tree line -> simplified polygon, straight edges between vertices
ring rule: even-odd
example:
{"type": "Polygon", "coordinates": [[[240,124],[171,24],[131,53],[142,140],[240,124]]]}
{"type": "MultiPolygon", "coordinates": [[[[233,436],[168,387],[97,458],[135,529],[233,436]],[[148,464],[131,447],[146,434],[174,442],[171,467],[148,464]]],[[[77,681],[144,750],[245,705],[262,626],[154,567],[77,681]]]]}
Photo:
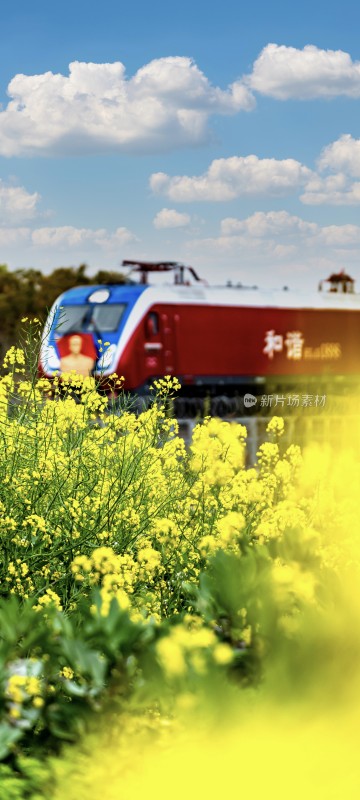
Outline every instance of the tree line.
{"type": "Polygon", "coordinates": [[[4,263],[0,268],[0,356],[2,360],[6,351],[10,346],[19,342],[23,325],[20,320],[24,317],[32,318],[36,317],[44,322],[53,303],[61,293],[75,286],[85,285],[125,283],[126,279],[125,275],[119,272],[100,270],[93,276],[87,275],[87,267],[84,263],[77,267],[60,267],[53,270],[50,274],[46,275],[39,270],[33,268],[10,271],[4,263]]]}

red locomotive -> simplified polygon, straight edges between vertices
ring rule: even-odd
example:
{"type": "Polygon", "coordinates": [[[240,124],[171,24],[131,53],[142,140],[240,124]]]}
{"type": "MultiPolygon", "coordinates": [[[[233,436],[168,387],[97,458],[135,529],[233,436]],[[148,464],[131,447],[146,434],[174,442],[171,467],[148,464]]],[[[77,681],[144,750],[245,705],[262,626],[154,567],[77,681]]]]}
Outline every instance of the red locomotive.
{"type": "Polygon", "coordinates": [[[243,394],[246,388],[267,384],[289,386],[295,381],[342,379],[349,380],[360,376],[360,295],[354,292],[354,280],[343,272],[333,275],[319,286],[320,291],[314,293],[284,290],[260,290],[255,287],[231,286],[210,287],[199,279],[194,270],[172,262],[122,262],[140,273],[140,282],[120,285],[84,286],[67,291],[58,299],[51,312],[41,355],[41,371],[49,377],[61,367],[61,359],[82,341],[84,357],[92,364],[92,373],[105,381],[107,376],[114,373],[125,376],[125,390],[146,393],[153,379],[168,374],[179,377],[185,394],[192,396],[243,394]],[[174,271],[174,284],[148,285],[149,273],[174,271]],[[185,280],[187,269],[192,281],[185,280]]]}

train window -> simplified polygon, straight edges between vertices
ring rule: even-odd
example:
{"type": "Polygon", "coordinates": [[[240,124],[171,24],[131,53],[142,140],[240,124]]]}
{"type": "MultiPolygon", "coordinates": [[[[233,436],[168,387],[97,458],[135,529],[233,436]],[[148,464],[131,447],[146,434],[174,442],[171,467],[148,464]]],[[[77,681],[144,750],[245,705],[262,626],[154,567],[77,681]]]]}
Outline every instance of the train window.
{"type": "Polygon", "coordinates": [[[93,304],[91,305],[69,305],[63,306],[60,310],[56,326],[57,330],[60,335],[64,335],[73,332],[91,332],[100,333],[113,332],[117,330],[126,307],[126,304],[93,304]]]}
{"type": "Polygon", "coordinates": [[[106,305],[95,305],[91,319],[92,322],[97,330],[112,332],[117,330],[126,306],[125,304],[108,304],[106,305]]]}
{"type": "Polygon", "coordinates": [[[146,319],[146,332],[147,336],[157,335],[159,332],[159,315],[155,312],[149,312],[146,319]]]}
{"type": "Polygon", "coordinates": [[[81,330],[83,320],[87,306],[82,306],[79,305],[75,306],[62,306],[59,311],[58,317],[55,323],[56,330],[62,335],[75,331],[81,330]]]}

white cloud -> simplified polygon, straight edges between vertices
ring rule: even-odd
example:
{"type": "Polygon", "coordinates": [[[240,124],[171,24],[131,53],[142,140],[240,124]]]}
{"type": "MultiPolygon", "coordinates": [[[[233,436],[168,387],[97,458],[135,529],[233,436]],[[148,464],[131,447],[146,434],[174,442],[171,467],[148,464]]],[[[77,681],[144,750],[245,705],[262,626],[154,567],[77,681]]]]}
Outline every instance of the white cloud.
{"type": "Polygon", "coordinates": [[[339,267],[348,260],[353,262],[354,257],[360,260],[360,226],[351,224],[322,226],[293,215],[284,210],[273,212],[257,212],[244,219],[226,218],[221,221],[219,236],[194,239],[187,243],[188,250],[199,254],[212,255],[217,252],[225,261],[238,258],[241,251],[241,263],[246,264],[270,264],[276,267],[275,274],[278,274],[279,261],[290,270],[294,263],[312,264],[319,258],[319,266],[324,263],[324,258],[335,265],[337,258],[339,267]]]}
{"type": "Polygon", "coordinates": [[[186,213],[180,213],[174,209],[163,208],[156,215],[153,221],[154,226],[158,229],[177,228],[186,226],[190,223],[191,219],[190,215],[186,213]]]}
{"type": "Polygon", "coordinates": [[[157,194],[164,194],[174,201],[182,202],[199,201],[228,201],[243,195],[262,194],[276,195],[291,192],[305,183],[311,176],[311,171],[299,162],[293,159],[278,160],[274,159],[260,159],[254,155],[244,157],[234,157],[213,160],[206,173],[199,176],[179,176],[171,177],[163,173],[154,173],[150,178],[151,189],[157,194]]]}
{"type": "Polygon", "coordinates": [[[232,237],[241,238],[242,242],[251,241],[252,245],[261,246],[261,242],[255,240],[283,240],[284,246],[288,246],[289,239],[295,240],[304,246],[320,243],[332,246],[350,246],[360,244],[360,226],[352,224],[321,226],[316,223],[308,221],[282,210],[269,212],[256,212],[245,219],[231,218],[226,218],[222,220],[220,225],[221,235],[219,239],[229,243],[232,237]]]}
{"type": "Polygon", "coordinates": [[[344,172],[354,177],[360,177],[360,139],[355,139],[349,134],[344,134],[337,140],[324,148],[319,159],[318,164],[320,170],[330,169],[331,170],[344,172]]]}
{"type": "Polygon", "coordinates": [[[349,54],[340,50],[326,50],[320,49],[313,45],[307,45],[302,50],[292,47],[274,44],[268,44],[262,51],[254,63],[252,73],[245,79],[249,88],[262,94],[282,100],[291,99],[309,99],[323,97],[329,98],[341,95],[355,98],[360,97],[360,61],[353,62],[349,54]]]}
{"type": "Polygon", "coordinates": [[[138,237],[125,227],[119,227],[111,234],[105,231],[95,240],[96,244],[109,253],[115,252],[119,252],[119,248],[124,246],[131,242],[139,241],[138,237]]]}
{"type": "Polygon", "coordinates": [[[81,246],[88,241],[92,241],[104,231],[95,231],[83,228],[78,228],[71,226],[63,226],[59,227],[46,227],[35,229],[32,233],[32,241],[35,246],[46,247],[76,247],[81,246]]]}
{"type": "Polygon", "coordinates": [[[37,205],[40,199],[40,195],[36,192],[31,194],[23,187],[7,185],[0,179],[0,217],[3,224],[7,222],[14,223],[20,222],[24,220],[30,219],[36,215],[37,211],[37,205]]]}
{"type": "MultiPolygon", "coordinates": [[[[213,283],[225,283],[227,279],[270,287],[288,285],[315,289],[319,280],[327,276],[330,271],[336,271],[344,267],[360,282],[360,225],[351,224],[337,225],[320,225],[283,210],[266,212],[258,211],[244,218],[228,217],[222,220],[217,236],[210,226],[210,236],[202,236],[191,228],[191,236],[182,236],[176,255],[177,260],[193,264],[200,275],[213,283]]],[[[112,269],[118,264],[126,251],[133,257],[134,234],[124,227],[114,230],[82,228],[71,226],[37,228],[8,226],[0,229],[0,243],[2,250],[2,260],[14,267],[35,265],[47,272],[60,264],[72,264],[86,261],[92,271],[101,267],[112,269]]],[[[137,240],[137,256],[141,259],[158,259],[159,253],[155,243],[142,243],[137,240]]]]}
{"type": "Polygon", "coordinates": [[[107,251],[118,250],[118,248],[138,239],[133,233],[126,228],[122,227],[113,232],[109,232],[105,229],[98,229],[78,228],[71,226],[31,228],[25,227],[5,227],[0,227],[0,245],[17,245],[25,241],[37,248],[58,248],[63,250],[84,248],[89,245],[94,245],[107,251]]]}
{"type": "Polygon", "coordinates": [[[137,239],[135,235],[125,228],[119,228],[113,233],[109,233],[104,229],[98,229],[78,228],[71,226],[62,226],[60,227],[43,227],[34,230],[31,235],[32,243],[37,247],[51,248],[55,247],[60,249],[83,248],[89,245],[95,245],[106,250],[115,250],[119,247],[137,239]]]}
{"type": "MultiPolygon", "coordinates": [[[[307,188],[305,192],[300,196],[300,200],[306,205],[332,205],[336,206],[355,205],[360,205],[360,182],[345,182],[342,190],[331,188],[333,182],[329,179],[325,179],[317,181],[316,187],[311,190],[307,188]]],[[[335,176],[341,179],[345,176],[335,176]]]]}
{"type": "Polygon", "coordinates": [[[207,77],[189,57],[175,56],[155,59],[142,67],[132,76],[128,77],[122,62],[96,64],[75,61],[70,64],[68,75],[48,71],[37,75],[16,74],[8,86],[9,103],[0,112],[0,155],[57,155],[117,152],[160,152],[207,141],[209,137],[208,119],[214,115],[227,115],[250,110],[255,106],[254,92],[284,100],[291,98],[302,99],[339,96],[360,97],[360,61],[352,61],[350,54],[339,50],[324,50],[312,45],[300,49],[269,43],[255,60],[252,72],[223,89],[212,85],[207,77]]]}
{"type": "Polygon", "coordinates": [[[334,205],[360,205],[360,181],[353,180],[360,177],[360,140],[353,139],[349,134],[342,136],[336,141],[324,148],[318,161],[318,174],[313,173],[306,186],[304,192],[300,198],[305,205],[319,205],[323,204],[334,205]],[[330,174],[320,174],[330,172],[330,174]]]}
{"type": "Polygon", "coordinates": [[[8,85],[9,104],[0,113],[0,154],[5,156],[22,155],[59,155],[117,151],[161,151],[204,141],[208,138],[208,118],[215,114],[231,114],[250,109],[254,106],[253,96],[240,80],[223,90],[212,86],[204,74],[189,57],[169,57],[154,60],[143,67],[131,78],[126,77],[124,65],[120,62],[102,64],[74,62],[70,64],[68,76],[50,72],[29,76],[17,74],[8,85]]]}
{"type": "MultiPolygon", "coordinates": [[[[348,206],[360,204],[360,180],[353,180],[360,177],[360,139],[355,139],[347,133],[323,149],[318,162],[318,172],[313,171],[295,159],[258,158],[254,155],[243,157],[237,156],[214,160],[202,175],[194,176],[181,175],[170,176],[162,172],[152,174],[150,178],[150,187],[155,194],[164,195],[175,202],[212,201],[230,201],[242,196],[257,195],[263,194],[269,196],[283,195],[302,190],[299,198],[304,205],[319,205],[348,206]]],[[[231,225],[231,218],[223,224],[231,225]]],[[[259,218],[256,224],[261,224],[259,218]]]]}
{"type": "Polygon", "coordinates": [[[2,247],[15,246],[31,241],[31,229],[26,227],[7,227],[1,228],[0,226],[0,244],[2,247]]]}
{"type": "Polygon", "coordinates": [[[256,212],[245,220],[241,220],[236,218],[226,218],[221,221],[221,233],[225,236],[244,234],[256,238],[262,238],[277,235],[297,235],[302,234],[311,235],[316,232],[318,226],[314,223],[308,222],[296,216],[291,215],[285,211],[277,211],[275,212],[256,212]]]}
{"type": "Polygon", "coordinates": [[[335,225],[325,226],[319,229],[318,236],[319,242],[324,242],[327,246],[339,248],[355,246],[360,244],[360,226],[352,224],[345,224],[343,225],[335,225]]]}

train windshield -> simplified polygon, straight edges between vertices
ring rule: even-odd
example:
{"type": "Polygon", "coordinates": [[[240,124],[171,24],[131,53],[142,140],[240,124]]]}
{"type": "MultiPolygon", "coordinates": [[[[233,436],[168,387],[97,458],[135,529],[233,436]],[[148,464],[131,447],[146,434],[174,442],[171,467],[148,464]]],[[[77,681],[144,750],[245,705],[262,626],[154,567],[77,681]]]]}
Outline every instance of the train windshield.
{"type": "Polygon", "coordinates": [[[82,332],[109,333],[117,330],[127,305],[122,303],[117,304],[99,304],[69,305],[63,306],[60,310],[59,316],[56,327],[57,332],[62,335],[68,334],[74,332],[82,332]]]}

